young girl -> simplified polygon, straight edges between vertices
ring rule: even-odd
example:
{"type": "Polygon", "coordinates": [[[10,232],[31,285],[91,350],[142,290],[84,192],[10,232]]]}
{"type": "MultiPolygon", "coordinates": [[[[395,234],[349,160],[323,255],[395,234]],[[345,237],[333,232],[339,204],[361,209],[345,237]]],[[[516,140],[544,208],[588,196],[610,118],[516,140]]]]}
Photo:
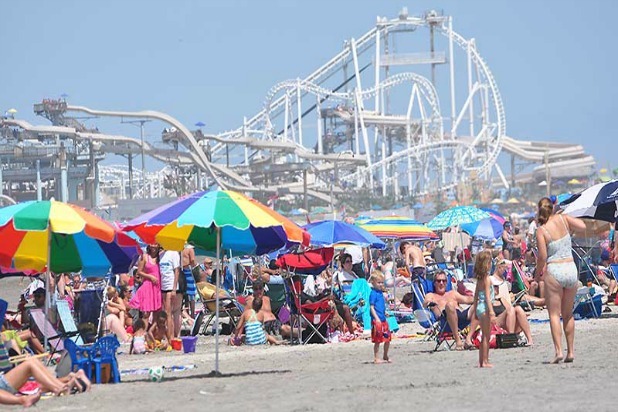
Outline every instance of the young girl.
{"type": "Polygon", "coordinates": [[[493,289],[489,275],[490,275],[492,256],[491,251],[485,250],[477,254],[474,266],[474,273],[477,280],[473,306],[471,310],[475,312],[478,319],[479,319],[482,333],[482,339],[479,354],[479,367],[484,368],[490,368],[494,366],[489,363],[489,342],[491,335],[491,325],[495,319],[495,315],[492,303],[494,299],[493,289]]]}
{"type": "Polygon", "coordinates": [[[235,344],[242,341],[242,332],[245,331],[244,339],[244,343],[248,345],[260,345],[268,343],[277,345],[281,343],[276,338],[266,333],[263,326],[263,318],[259,313],[262,307],[262,297],[254,297],[252,304],[252,308],[247,308],[243,313],[237,325],[234,338],[232,340],[235,344]]]}
{"type": "Polygon", "coordinates": [[[369,299],[372,322],[372,330],[371,335],[374,346],[374,364],[387,363],[391,363],[388,353],[391,337],[389,327],[386,318],[386,305],[384,295],[384,275],[379,271],[374,271],[370,277],[370,281],[372,285],[372,290],[369,299]],[[378,354],[381,343],[384,343],[383,355],[383,359],[380,359],[378,354]]]}
{"type": "Polygon", "coordinates": [[[130,354],[143,354],[151,351],[150,350],[147,345],[148,334],[147,334],[145,322],[141,319],[137,319],[133,326],[134,330],[133,338],[131,343],[130,354]]]}

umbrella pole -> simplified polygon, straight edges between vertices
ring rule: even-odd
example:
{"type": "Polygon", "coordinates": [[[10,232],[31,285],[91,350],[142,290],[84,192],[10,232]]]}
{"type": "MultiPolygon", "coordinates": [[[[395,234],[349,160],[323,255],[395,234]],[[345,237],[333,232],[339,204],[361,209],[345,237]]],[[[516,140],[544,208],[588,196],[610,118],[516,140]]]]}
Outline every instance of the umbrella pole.
{"type": "Polygon", "coordinates": [[[220,258],[221,252],[221,246],[220,229],[221,228],[217,227],[216,253],[217,257],[217,265],[216,288],[216,293],[215,302],[216,306],[215,323],[215,375],[220,375],[219,368],[219,314],[220,316],[219,307],[220,280],[221,272],[221,262],[220,258]]]}
{"type": "MultiPolygon", "coordinates": [[[[49,309],[51,305],[50,290],[49,290],[51,274],[50,266],[51,262],[51,235],[52,237],[51,229],[48,222],[48,226],[47,230],[48,234],[47,251],[47,265],[45,277],[45,290],[46,288],[44,316],[47,321],[49,313],[49,309]]],[[[45,331],[44,336],[44,347],[46,351],[48,342],[48,332],[50,331],[45,331]]],[[[46,325],[43,327],[46,328],[46,325]]]]}

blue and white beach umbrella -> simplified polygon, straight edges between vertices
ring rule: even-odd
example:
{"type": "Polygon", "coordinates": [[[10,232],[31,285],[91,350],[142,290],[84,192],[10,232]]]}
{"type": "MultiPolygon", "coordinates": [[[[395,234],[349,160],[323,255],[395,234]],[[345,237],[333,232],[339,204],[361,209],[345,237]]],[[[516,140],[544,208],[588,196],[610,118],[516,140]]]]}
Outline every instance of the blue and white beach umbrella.
{"type": "Polygon", "coordinates": [[[565,213],[571,216],[601,220],[608,222],[616,222],[618,215],[618,178],[609,182],[597,184],[584,190],[561,203],[565,213]]]}
{"type": "Polygon", "coordinates": [[[442,212],[432,219],[427,225],[431,230],[443,230],[449,227],[478,222],[482,220],[490,218],[490,214],[473,206],[457,206],[442,212]]]}

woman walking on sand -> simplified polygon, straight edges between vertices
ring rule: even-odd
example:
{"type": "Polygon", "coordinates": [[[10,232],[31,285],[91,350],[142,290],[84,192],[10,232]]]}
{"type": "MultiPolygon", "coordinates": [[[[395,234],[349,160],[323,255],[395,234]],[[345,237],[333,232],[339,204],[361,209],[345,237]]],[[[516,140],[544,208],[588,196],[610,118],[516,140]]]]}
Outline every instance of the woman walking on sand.
{"type": "Polygon", "coordinates": [[[568,362],[574,362],[574,331],[573,306],[578,284],[578,271],[572,256],[570,231],[585,232],[585,223],[580,219],[561,214],[555,215],[553,205],[549,198],[542,198],[538,203],[538,212],[537,216],[539,227],[536,233],[538,249],[537,263],[535,273],[535,280],[540,281],[543,274],[545,285],[545,299],[549,315],[551,333],[555,349],[555,356],[550,363],[555,364],[561,361],[568,362]],[[562,342],[562,333],[560,322],[561,317],[567,344],[567,354],[563,359],[562,342]]]}

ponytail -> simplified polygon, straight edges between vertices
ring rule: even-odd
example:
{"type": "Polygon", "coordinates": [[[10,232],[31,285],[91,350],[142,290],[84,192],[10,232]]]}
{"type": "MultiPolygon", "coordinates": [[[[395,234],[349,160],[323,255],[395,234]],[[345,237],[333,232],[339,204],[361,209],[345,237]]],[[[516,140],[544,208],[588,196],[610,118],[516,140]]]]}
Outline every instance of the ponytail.
{"type": "Polygon", "coordinates": [[[549,218],[553,213],[553,204],[549,198],[545,197],[540,199],[538,203],[537,219],[539,226],[544,225],[549,219],[549,218]]]}

